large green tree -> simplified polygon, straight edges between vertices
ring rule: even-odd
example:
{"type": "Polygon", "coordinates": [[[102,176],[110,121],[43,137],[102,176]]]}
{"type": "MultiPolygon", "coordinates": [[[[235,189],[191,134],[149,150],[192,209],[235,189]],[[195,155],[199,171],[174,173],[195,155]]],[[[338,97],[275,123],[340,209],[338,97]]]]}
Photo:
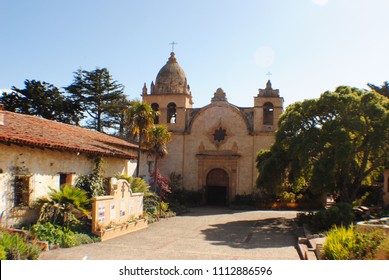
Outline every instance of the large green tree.
{"type": "Polygon", "coordinates": [[[70,96],[68,96],[63,92],[52,84],[34,80],[24,80],[25,89],[20,89],[16,87],[12,87],[12,92],[8,93],[3,93],[0,99],[0,103],[4,104],[6,110],[24,114],[40,116],[47,119],[72,124],[78,125],[82,117],[81,108],[80,104],[70,96]]]}
{"type": "Polygon", "coordinates": [[[72,84],[65,89],[74,96],[76,100],[82,104],[82,109],[88,115],[87,123],[87,127],[102,132],[113,128],[117,128],[117,114],[120,110],[122,108],[123,102],[126,99],[124,93],[124,86],[113,80],[107,68],[96,68],[95,70],[89,71],[79,69],[79,70],[74,73],[74,80],[72,84]]]}
{"type": "Polygon", "coordinates": [[[372,90],[388,98],[389,98],[389,82],[387,81],[385,81],[382,86],[377,86],[373,84],[369,83],[368,84],[368,85],[370,88],[372,90]]]}
{"type": "Polygon", "coordinates": [[[347,87],[339,87],[333,92],[325,92],[317,99],[294,103],[287,108],[285,113],[281,116],[275,142],[269,151],[259,151],[257,158],[257,167],[259,171],[259,176],[257,181],[258,187],[270,194],[278,194],[291,185],[295,190],[308,189],[316,194],[325,193],[333,193],[338,195],[340,201],[351,202],[355,199],[358,190],[361,185],[369,182],[382,171],[389,156],[389,100],[376,92],[347,87]]]}
{"type": "Polygon", "coordinates": [[[148,139],[150,129],[154,124],[154,120],[157,114],[148,103],[135,100],[130,102],[130,105],[126,112],[126,126],[127,136],[129,140],[133,140],[137,142],[138,146],[138,156],[137,163],[136,176],[139,177],[140,175],[140,165],[141,149],[144,148],[143,144],[148,141],[149,137],[148,139]]]}

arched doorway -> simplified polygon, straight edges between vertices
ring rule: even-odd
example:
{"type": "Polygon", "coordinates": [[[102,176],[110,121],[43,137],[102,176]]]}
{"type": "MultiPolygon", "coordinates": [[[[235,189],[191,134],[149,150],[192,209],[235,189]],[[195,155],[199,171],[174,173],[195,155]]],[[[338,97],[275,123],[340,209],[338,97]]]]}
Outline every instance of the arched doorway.
{"type": "Polygon", "coordinates": [[[207,175],[206,182],[206,204],[211,205],[216,205],[223,206],[227,205],[228,200],[228,196],[229,178],[228,173],[224,170],[220,168],[215,168],[210,171],[207,175]]]}

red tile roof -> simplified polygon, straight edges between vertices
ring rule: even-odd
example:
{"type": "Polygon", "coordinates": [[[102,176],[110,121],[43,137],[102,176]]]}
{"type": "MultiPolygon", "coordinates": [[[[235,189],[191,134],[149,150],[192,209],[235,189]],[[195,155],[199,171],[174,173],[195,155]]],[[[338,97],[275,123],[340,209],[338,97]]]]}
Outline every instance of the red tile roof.
{"type": "Polygon", "coordinates": [[[62,151],[77,152],[95,155],[131,159],[137,158],[137,146],[124,140],[95,131],[75,126],[49,120],[34,116],[25,115],[7,111],[0,110],[0,143],[24,145],[34,147],[47,148],[62,151]],[[1,120],[3,116],[4,124],[2,125],[1,120]]]}

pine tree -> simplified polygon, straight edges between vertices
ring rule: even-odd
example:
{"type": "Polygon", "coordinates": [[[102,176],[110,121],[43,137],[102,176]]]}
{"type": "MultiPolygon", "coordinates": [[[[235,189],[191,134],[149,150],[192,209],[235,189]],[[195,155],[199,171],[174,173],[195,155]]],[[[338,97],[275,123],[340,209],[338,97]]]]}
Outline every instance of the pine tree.
{"type": "Polygon", "coordinates": [[[78,125],[82,117],[80,104],[69,96],[67,96],[55,86],[49,83],[33,80],[25,80],[25,89],[20,89],[16,87],[12,87],[12,92],[3,94],[0,98],[0,103],[4,104],[6,110],[24,114],[39,116],[51,120],[78,125]]]}
{"type": "Polygon", "coordinates": [[[388,98],[389,98],[389,82],[387,81],[385,81],[382,86],[377,86],[373,84],[369,83],[368,84],[368,85],[370,88],[372,90],[388,98]]]}
{"type": "Polygon", "coordinates": [[[82,104],[82,109],[88,115],[87,123],[87,127],[102,132],[113,128],[117,128],[117,113],[121,110],[123,102],[126,98],[124,94],[124,86],[113,80],[109,72],[106,68],[96,68],[95,70],[91,71],[82,70],[80,69],[74,72],[74,80],[72,84],[65,89],[74,97],[74,99],[82,104]]]}

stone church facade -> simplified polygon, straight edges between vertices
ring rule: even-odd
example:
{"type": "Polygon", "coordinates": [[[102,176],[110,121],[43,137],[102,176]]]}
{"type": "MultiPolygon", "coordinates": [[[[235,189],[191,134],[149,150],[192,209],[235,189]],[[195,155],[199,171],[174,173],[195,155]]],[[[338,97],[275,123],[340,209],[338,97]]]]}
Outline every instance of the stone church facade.
{"type": "Polygon", "coordinates": [[[172,132],[172,140],[168,145],[168,156],[159,162],[159,167],[163,175],[167,175],[174,172],[183,176],[183,189],[202,192],[204,204],[224,205],[234,200],[236,195],[253,193],[256,189],[255,185],[257,174],[255,163],[256,154],[261,149],[268,149],[274,141],[278,120],[283,111],[283,99],[279,94],[279,90],[273,89],[270,81],[267,82],[265,89],[260,89],[253,101],[253,107],[238,107],[228,102],[226,94],[221,88],[217,89],[211,99],[211,103],[201,108],[194,108],[190,88],[185,73],[178,63],[173,52],[167,62],[161,69],[156,77],[156,81],[151,83],[150,94],[145,84],[142,94],[142,99],[160,113],[155,123],[167,124],[168,130],[172,132]]]}

